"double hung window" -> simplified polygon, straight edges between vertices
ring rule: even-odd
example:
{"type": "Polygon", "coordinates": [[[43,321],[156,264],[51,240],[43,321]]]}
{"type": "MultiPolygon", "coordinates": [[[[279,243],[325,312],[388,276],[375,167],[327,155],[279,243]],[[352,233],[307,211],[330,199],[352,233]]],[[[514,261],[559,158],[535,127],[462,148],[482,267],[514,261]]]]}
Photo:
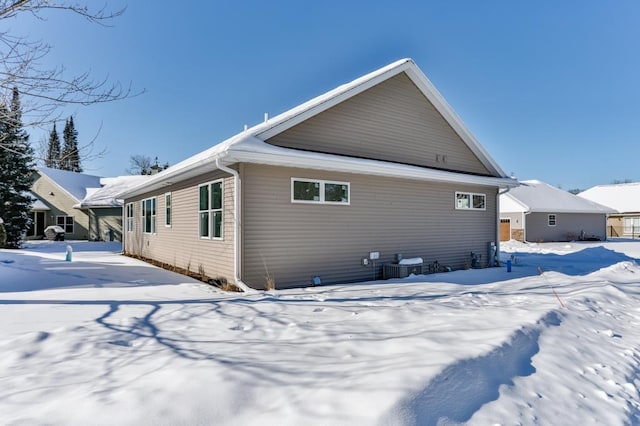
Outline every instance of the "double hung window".
{"type": "Polygon", "coordinates": [[[156,197],[152,197],[141,201],[142,223],[142,229],[143,233],[147,233],[156,234],[156,213],[157,201],[156,197]]]}
{"type": "Polygon", "coordinates": [[[205,239],[223,239],[223,180],[218,180],[213,182],[205,184],[199,186],[199,237],[205,239]]]}

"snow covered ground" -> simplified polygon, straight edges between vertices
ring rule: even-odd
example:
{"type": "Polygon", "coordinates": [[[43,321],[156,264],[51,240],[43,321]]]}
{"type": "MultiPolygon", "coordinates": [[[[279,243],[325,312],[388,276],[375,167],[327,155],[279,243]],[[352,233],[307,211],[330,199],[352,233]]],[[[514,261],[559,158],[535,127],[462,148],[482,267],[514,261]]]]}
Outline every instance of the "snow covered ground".
{"type": "Polygon", "coordinates": [[[503,267],[411,277],[401,280],[246,294],[227,294],[193,280],[117,254],[120,246],[110,243],[73,243],[73,262],[64,262],[66,243],[37,242],[20,251],[0,250],[0,424],[95,424],[337,425],[526,424],[640,424],[640,265],[640,242],[615,241],[606,243],[504,244],[502,258],[516,257],[511,273],[503,267]]]}

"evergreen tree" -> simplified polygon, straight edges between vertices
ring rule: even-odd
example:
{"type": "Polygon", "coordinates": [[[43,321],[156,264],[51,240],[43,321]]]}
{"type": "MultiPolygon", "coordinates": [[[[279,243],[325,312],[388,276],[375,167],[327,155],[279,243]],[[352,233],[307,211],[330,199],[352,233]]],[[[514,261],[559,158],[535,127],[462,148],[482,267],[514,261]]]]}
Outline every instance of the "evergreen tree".
{"type": "Polygon", "coordinates": [[[60,140],[57,132],[55,122],[53,128],[50,134],[48,148],[47,157],[45,161],[45,165],[50,168],[59,169],[60,167],[60,158],[61,154],[60,149],[60,140]]]}
{"type": "Polygon", "coordinates": [[[27,193],[30,188],[34,164],[33,151],[28,142],[28,136],[23,128],[21,107],[17,88],[13,88],[11,106],[0,104],[0,159],[0,217],[3,221],[6,233],[6,246],[10,248],[19,248],[22,242],[23,234],[28,228],[31,221],[29,213],[33,201],[27,193]]]}
{"type": "Polygon", "coordinates": [[[61,169],[76,172],[82,172],[83,170],[80,163],[80,157],[77,139],[77,132],[74,126],[73,118],[72,116],[65,122],[65,127],[63,132],[64,146],[61,157],[61,169]]]}

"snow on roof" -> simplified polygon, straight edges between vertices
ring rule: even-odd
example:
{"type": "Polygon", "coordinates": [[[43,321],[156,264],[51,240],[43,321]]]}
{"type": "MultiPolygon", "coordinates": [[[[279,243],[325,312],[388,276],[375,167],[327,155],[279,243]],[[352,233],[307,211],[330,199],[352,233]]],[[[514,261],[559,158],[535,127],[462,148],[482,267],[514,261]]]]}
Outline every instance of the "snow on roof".
{"type": "MultiPolygon", "coordinates": [[[[240,133],[153,176],[145,183],[129,189],[117,196],[127,197],[158,189],[169,184],[196,176],[208,171],[217,169],[216,161],[229,165],[241,160],[232,153],[243,152],[243,161],[264,164],[272,164],[262,156],[272,147],[264,141],[370,88],[404,71],[480,160],[495,177],[489,178],[467,175],[467,180],[460,180],[460,173],[430,171],[419,173],[423,179],[428,179],[428,175],[437,175],[438,179],[446,181],[449,177],[455,181],[477,184],[487,184],[505,187],[518,185],[513,179],[508,178],[502,170],[470,132],[461,120],[428,79],[411,59],[402,59],[336,88],[240,133]],[[249,145],[258,149],[253,156],[245,150],[249,145]]],[[[354,158],[332,155],[314,154],[314,165],[306,167],[325,169],[329,166],[334,166],[334,171],[363,172],[373,175],[379,175],[379,167],[388,163],[381,161],[359,160],[354,158]],[[351,166],[357,164],[361,170],[343,169],[347,162],[351,166]]],[[[278,148],[278,165],[300,167],[299,158],[304,155],[301,150],[278,148]]],[[[410,177],[416,167],[395,165],[391,168],[405,167],[410,177]]]]}
{"type": "Polygon", "coordinates": [[[104,186],[97,188],[87,188],[87,196],[78,204],[73,207],[77,208],[94,208],[121,207],[123,203],[122,200],[117,198],[117,194],[125,191],[149,179],[151,176],[141,175],[136,175],[132,176],[120,176],[116,177],[102,178],[101,182],[104,186]]]}
{"type": "Polygon", "coordinates": [[[40,167],[38,172],[46,176],[54,183],[66,192],[77,202],[79,202],[85,198],[87,194],[87,188],[101,188],[100,177],[86,174],[44,167],[40,167]]]}
{"type": "Polygon", "coordinates": [[[530,212],[575,213],[601,213],[603,214],[614,213],[613,209],[585,199],[537,180],[528,180],[520,182],[520,186],[511,189],[508,193],[501,195],[501,212],[519,211],[530,212]],[[508,199],[516,202],[518,204],[509,204],[508,199]],[[518,210],[517,205],[523,207],[518,210]]]}
{"type": "Polygon", "coordinates": [[[616,210],[620,213],[636,213],[640,212],[640,183],[631,183],[602,185],[595,186],[577,195],[583,198],[604,205],[616,210]]]}

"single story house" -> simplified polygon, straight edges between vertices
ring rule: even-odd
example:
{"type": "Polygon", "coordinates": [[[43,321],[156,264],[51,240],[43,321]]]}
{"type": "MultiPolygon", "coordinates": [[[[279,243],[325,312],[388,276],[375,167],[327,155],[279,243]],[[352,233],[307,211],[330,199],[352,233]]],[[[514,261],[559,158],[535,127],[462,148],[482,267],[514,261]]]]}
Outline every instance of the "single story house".
{"type": "Polygon", "coordinates": [[[456,269],[469,265],[471,252],[482,253],[481,266],[493,265],[498,235],[498,192],[518,184],[504,173],[411,59],[403,59],[341,86],[240,133],[153,176],[143,184],[117,195],[125,200],[124,252],[183,268],[246,288],[264,289],[270,281],[279,288],[380,279],[383,264],[402,256],[420,258],[456,269]]]}
{"type": "Polygon", "coordinates": [[[609,207],[616,211],[608,215],[607,228],[608,236],[615,237],[629,237],[634,238],[640,236],[640,183],[628,183],[604,185],[595,186],[578,194],[580,197],[609,207]]]}
{"type": "Polygon", "coordinates": [[[511,239],[530,242],[553,241],[570,241],[583,239],[598,240],[606,240],[606,218],[613,210],[604,206],[577,196],[558,188],[536,180],[521,181],[519,186],[511,189],[500,196],[500,241],[511,239]]]}
{"type": "Polygon", "coordinates": [[[57,225],[64,229],[66,239],[81,240],[104,240],[121,241],[122,227],[122,200],[117,200],[112,194],[122,191],[131,185],[141,183],[147,176],[125,176],[108,178],[56,169],[41,167],[34,174],[31,192],[34,202],[31,209],[32,224],[27,232],[27,239],[43,238],[46,226],[57,225]]]}

